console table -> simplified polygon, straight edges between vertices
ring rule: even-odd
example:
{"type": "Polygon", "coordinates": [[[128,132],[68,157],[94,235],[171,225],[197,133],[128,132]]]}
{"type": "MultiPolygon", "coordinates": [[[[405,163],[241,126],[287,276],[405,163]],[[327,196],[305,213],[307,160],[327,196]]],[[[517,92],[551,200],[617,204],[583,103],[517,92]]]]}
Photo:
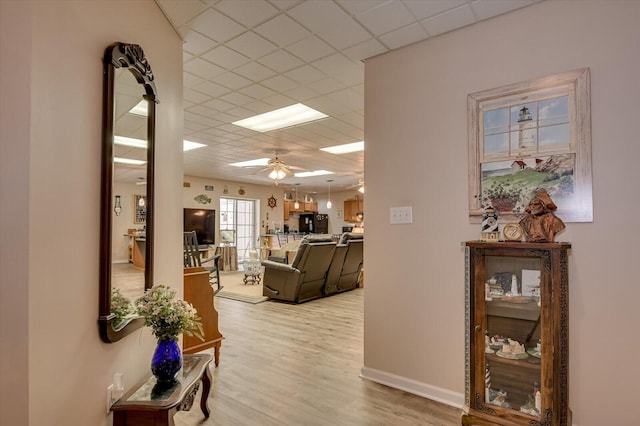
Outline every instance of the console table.
{"type": "Polygon", "coordinates": [[[211,374],[208,367],[213,358],[210,354],[183,355],[183,367],[179,373],[176,381],[171,384],[158,384],[155,377],[150,374],[140,383],[131,389],[110,408],[114,413],[113,426],[135,426],[139,425],[174,426],[173,415],[178,411],[187,411],[191,409],[201,382],[203,386],[200,407],[205,417],[209,417],[209,411],[207,401],[211,385],[211,374]]]}

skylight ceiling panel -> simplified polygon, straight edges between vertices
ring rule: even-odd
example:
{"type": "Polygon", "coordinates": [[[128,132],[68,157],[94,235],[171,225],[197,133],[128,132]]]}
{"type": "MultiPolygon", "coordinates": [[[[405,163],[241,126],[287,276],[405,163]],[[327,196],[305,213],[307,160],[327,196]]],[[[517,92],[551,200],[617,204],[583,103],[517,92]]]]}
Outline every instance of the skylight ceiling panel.
{"type": "Polygon", "coordinates": [[[196,58],[183,65],[183,69],[188,72],[207,80],[211,79],[225,72],[224,69],[200,58],[196,58]]]}
{"type": "Polygon", "coordinates": [[[250,58],[247,57],[223,45],[221,45],[200,56],[210,62],[220,66],[228,70],[231,70],[250,61],[250,58]]]}
{"type": "Polygon", "coordinates": [[[303,39],[311,35],[309,31],[289,17],[289,16],[282,14],[253,29],[255,32],[272,41],[281,47],[287,46],[303,39]]]}
{"type": "Polygon", "coordinates": [[[380,40],[390,49],[396,49],[425,39],[430,36],[420,24],[416,23],[388,33],[379,37],[380,40]]]}
{"type": "Polygon", "coordinates": [[[368,32],[341,9],[334,2],[316,1],[309,1],[300,4],[287,12],[291,16],[306,27],[310,29],[317,35],[332,46],[338,49],[346,48],[360,43],[372,37],[368,32]]]}
{"type": "Polygon", "coordinates": [[[261,57],[278,49],[279,47],[255,33],[250,31],[243,34],[225,44],[240,53],[252,59],[256,59],[261,57]]]}
{"type": "Polygon", "coordinates": [[[220,43],[225,42],[235,37],[247,29],[242,25],[241,25],[217,11],[209,8],[200,14],[189,23],[189,26],[200,33],[220,43]]]}
{"type": "Polygon", "coordinates": [[[262,1],[258,2],[254,1],[223,0],[215,5],[216,8],[234,20],[250,28],[278,14],[278,10],[267,2],[262,1]]]}
{"type": "Polygon", "coordinates": [[[274,71],[257,62],[250,62],[246,64],[236,68],[234,72],[252,81],[257,82],[276,75],[274,71]]]}
{"type": "Polygon", "coordinates": [[[281,73],[297,67],[301,66],[304,62],[299,59],[283,49],[280,49],[258,59],[257,62],[270,68],[271,69],[281,73]]]}
{"type": "Polygon", "coordinates": [[[426,29],[433,36],[445,33],[471,24],[475,22],[475,18],[471,9],[467,4],[465,4],[459,7],[430,18],[425,19],[420,22],[426,29]]]}
{"type": "Polygon", "coordinates": [[[396,28],[408,25],[414,22],[414,18],[402,2],[397,1],[385,3],[356,15],[356,19],[366,28],[375,35],[380,35],[390,31],[396,28]]]}
{"type": "Polygon", "coordinates": [[[287,51],[306,62],[310,62],[331,54],[336,51],[333,47],[315,36],[312,36],[286,47],[287,51]]]}

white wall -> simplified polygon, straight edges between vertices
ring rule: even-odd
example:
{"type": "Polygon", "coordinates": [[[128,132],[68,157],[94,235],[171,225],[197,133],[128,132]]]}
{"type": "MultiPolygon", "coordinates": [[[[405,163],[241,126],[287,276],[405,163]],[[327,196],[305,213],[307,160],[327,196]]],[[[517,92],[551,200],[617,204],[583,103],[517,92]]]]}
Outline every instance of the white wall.
{"type": "Polygon", "coordinates": [[[135,333],[114,344],[101,343],[98,333],[98,247],[102,86],[102,56],[106,47],[117,40],[141,45],[154,71],[159,100],[157,123],[157,187],[156,280],[182,290],[181,233],[181,201],[182,163],[174,160],[182,156],[182,43],[153,1],[118,1],[59,1],[19,2],[1,1],[2,10],[2,264],[1,357],[2,373],[0,425],[111,425],[111,415],[106,415],[106,389],[116,371],[125,373],[125,386],[132,386],[148,372],[155,341],[148,331],[135,333]]]}
{"type": "Polygon", "coordinates": [[[548,1],[368,60],[365,64],[365,119],[367,198],[365,326],[365,374],[457,405],[464,401],[464,257],[460,242],[478,238],[479,226],[470,224],[467,215],[467,121],[466,98],[469,93],[582,67],[591,68],[594,223],[568,223],[566,231],[556,239],[574,244],[569,257],[570,305],[570,402],[574,425],[629,425],[638,422],[634,408],[640,388],[640,370],[637,366],[640,287],[635,263],[638,259],[636,246],[640,230],[637,217],[640,206],[637,183],[640,179],[637,115],[640,96],[640,58],[638,54],[640,2],[634,1],[548,1]],[[413,225],[388,225],[389,207],[413,205],[413,225]]]}

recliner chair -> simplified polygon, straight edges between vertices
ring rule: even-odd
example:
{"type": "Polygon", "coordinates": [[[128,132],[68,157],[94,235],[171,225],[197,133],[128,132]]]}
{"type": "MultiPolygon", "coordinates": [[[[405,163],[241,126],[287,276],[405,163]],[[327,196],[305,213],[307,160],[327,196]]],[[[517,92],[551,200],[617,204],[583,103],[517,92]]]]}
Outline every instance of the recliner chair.
{"type": "Polygon", "coordinates": [[[291,265],[265,260],[261,262],[264,267],[263,286],[263,295],[272,299],[299,303],[322,297],[327,273],[333,257],[336,245],[330,238],[315,238],[310,236],[302,239],[299,246],[294,259],[291,265]]]}
{"type": "Polygon", "coordinates": [[[329,269],[325,286],[324,293],[326,296],[336,293],[355,289],[357,287],[359,278],[363,263],[363,234],[348,233],[344,233],[336,247],[335,253],[329,269]]]}

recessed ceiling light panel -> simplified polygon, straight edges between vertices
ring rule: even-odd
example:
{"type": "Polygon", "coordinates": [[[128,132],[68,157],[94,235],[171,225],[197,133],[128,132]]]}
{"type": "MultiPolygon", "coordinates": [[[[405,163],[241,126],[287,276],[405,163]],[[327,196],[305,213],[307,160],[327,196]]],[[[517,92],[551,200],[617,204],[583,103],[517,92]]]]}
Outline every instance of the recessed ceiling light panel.
{"type": "Polygon", "coordinates": [[[267,166],[269,161],[269,158],[259,158],[261,159],[250,160],[241,162],[233,163],[230,164],[231,166],[240,167],[265,166],[267,166]]]}
{"type": "Polygon", "coordinates": [[[333,146],[324,148],[320,148],[320,150],[334,154],[342,154],[363,151],[364,149],[364,141],[357,142],[346,144],[333,146]]]}
{"type": "Polygon", "coordinates": [[[314,121],[328,117],[329,116],[300,103],[296,104],[233,122],[232,124],[252,130],[260,132],[267,132],[273,130],[289,127],[314,121]]]}
{"type": "Polygon", "coordinates": [[[295,173],[296,178],[297,177],[307,177],[320,176],[330,174],[334,174],[334,172],[323,170],[317,170],[315,171],[305,172],[295,173]]]}

